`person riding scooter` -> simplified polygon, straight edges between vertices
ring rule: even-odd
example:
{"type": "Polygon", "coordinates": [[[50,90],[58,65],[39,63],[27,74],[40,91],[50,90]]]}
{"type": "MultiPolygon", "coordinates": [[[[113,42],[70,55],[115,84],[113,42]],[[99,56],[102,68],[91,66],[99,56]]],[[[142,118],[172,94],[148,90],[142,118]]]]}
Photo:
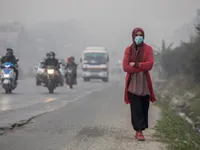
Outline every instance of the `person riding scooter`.
{"type": "Polygon", "coordinates": [[[55,66],[56,70],[58,74],[58,81],[61,87],[62,85],[63,87],[63,83],[61,75],[60,70],[59,71],[60,65],[58,59],[55,58],[55,53],[53,52],[49,52],[51,53],[47,54],[47,59],[45,61],[45,68],[48,66],[55,66]]]}
{"type": "MultiPolygon", "coordinates": [[[[72,68],[72,69],[74,73],[75,84],[77,84],[77,64],[75,63],[75,59],[72,55],[68,60],[68,61],[66,65],[66,70],[68,68],[72,68]]],[[[67,74],[66,75],[67,77],[67,74]]]]}
{"type": "Polygon", "coordinates": [[[2,57],[1,61],[1,65],[2,64],[6,62],[9,62],[13,64],[14,64],[15,67],[13,68],[15,73],[16,73],[15,83],[17,84],[18,78],[18,68],[17,70],[18,65],[17,60],[13,53],[13,50],[11,48],[7,48],[6,51],[6,55],[2,57]]]}

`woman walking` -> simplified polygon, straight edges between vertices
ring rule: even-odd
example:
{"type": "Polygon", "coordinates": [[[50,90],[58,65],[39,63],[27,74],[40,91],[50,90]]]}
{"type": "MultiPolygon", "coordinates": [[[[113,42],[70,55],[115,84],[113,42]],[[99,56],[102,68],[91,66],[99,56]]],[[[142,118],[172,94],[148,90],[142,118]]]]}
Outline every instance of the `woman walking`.
{"type": "Polygon", "coordinates": [[[152,69],[154,60],[153,57],[153,52],[152,47],[144,43],[144,39],[145,35],[143,29],[139,28],[135,28],[132,33],[133,44],[125,49],[123,61],[123,70],[127,73],[126,78],[126,80],[124,96],[125,103],[128,104],[130,103],[131,115],[131,119],[133,127],[136,132],[136,139],[140,141],[146,140],[145,139],[142,131],[148,128],[148,119],[149,101],[154,102],[155,100],[154,91],[153,93],[152,83],[149,71],[152,69]]]}

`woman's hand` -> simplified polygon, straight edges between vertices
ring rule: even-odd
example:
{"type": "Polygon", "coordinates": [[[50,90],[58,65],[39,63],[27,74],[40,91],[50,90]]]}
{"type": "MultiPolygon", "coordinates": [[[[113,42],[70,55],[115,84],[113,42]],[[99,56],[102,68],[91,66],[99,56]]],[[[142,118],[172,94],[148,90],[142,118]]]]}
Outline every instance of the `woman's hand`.
{"type": "Polygon", "coordinates": [[[135,64],[135,62],[130,62],[129,65],[133,67],[135,64]]]}

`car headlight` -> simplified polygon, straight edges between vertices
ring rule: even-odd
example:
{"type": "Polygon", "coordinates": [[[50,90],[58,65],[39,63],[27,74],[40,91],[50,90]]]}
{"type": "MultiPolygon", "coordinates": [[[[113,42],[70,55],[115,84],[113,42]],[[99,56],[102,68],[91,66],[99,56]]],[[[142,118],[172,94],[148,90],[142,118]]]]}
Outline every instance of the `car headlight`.
{"type": "Polygon", "coordinates": [[[70,69],[67,70],[68,73],[72,73],[72,70],[70,69]]]}

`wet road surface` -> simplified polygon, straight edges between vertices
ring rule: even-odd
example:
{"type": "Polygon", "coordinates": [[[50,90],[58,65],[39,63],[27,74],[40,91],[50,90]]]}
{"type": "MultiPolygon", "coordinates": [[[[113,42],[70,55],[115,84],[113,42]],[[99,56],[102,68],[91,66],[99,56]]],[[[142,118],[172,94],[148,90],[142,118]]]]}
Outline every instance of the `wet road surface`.
{"type": "MultiPolygon", "coordinates": [[[[134,133],[131,126],[130,121],[129,107],[123,103],[123,83],[113,81],[107,84],[99,82],[79,83],[81,84],[71,91],[65,88],[56,91],[58,93],[50,97],[57,100],[46,100],[49,95],[43,91],[37,88],[37,98],[35,93],[28,89],[30,96],[28,94],[24,94],[24,97],[27,97],[28,101],[32,100],[36,102],[29,107],[31,108],[35,107],[36,111],[40,107],[47,106],[55,101],[59,105],[63,104],[63,107],[37,117],[33,119],[26,125],[21,128],[16,128],[15,130],[6,132],[4,135],[0,136],[0,149],[3,150],[153,150],[160,150],[160,143],[156,142],[152,137],[154,130],[153,128],[160,112],[158,108],[153,105],[150,112],[150,129],[145,133],[147,141],[143,142],[137,142],[134,137],[134,133]],[[65,105],[64,103],[58,101],[66,101],[65,105]],[[68,100],[68,104],[66,104],[68,100]]],[[[19,101],[23,96],[17,94],[19,101]]],[[[54,104],[49,105],[54,108],[54,104]]],[[[20,107],[16,105],[15,108],[20,107]]],[[[26,109],[25,105],[24,109],[26,109]]]]}
{"type": "Polygon", "coordinates": [[[56,89],[54,94],[49,94],[47,88],[43,87],[39,87],[35,85],[35,80],[33,79],[25,79],[27,80],[22,80],[19,84],[16,90],[13,91],[13,94],[8,95],[4,94],[4,90],[0,88],[0,127],[8,127],[13,124],[21,121],[22,122],[27,120],[31,118],[47,112],[55,110],[66,105],[70,102],[78,100],[83,97],[91,93],[91,92],[101,90],[104,86],[108,86],[113,83],[104,83],[96,81],[84,83],[80,78],[78,85],[73,88],[75,89],[70,89],[66,86],[62,87],[59,87],[56,89]]]}

